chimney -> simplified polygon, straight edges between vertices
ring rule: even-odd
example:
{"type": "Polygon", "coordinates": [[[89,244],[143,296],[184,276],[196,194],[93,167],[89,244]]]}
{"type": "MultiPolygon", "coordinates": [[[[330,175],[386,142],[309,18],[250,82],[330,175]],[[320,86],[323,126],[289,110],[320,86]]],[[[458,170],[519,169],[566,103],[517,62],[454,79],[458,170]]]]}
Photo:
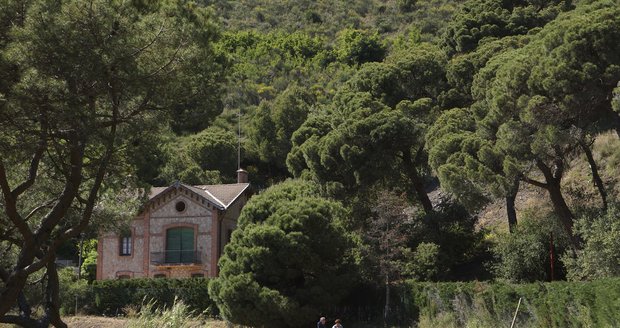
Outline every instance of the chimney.
{"type": "Polygon", "coordinates": [[[240,169],[237,170],[237,183],[248,183],[248,173],[247,171],[240,168],[240,169]]]}

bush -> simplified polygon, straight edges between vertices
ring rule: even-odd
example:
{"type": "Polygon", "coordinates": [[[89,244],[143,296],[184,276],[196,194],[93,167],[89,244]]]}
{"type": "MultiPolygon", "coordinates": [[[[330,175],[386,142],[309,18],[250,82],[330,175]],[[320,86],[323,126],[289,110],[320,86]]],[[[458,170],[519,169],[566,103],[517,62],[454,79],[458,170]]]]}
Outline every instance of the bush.
{"type": "Polygon", "coordinates": [[[554,253],[558,254],[554,258],[555,274],[554,279],[563,278],[563,269],[558,255],[562,254],[566,249],[568,244],[567,238],[562,228],[557,224],[557,220],[554,214],[543,211],[525,210],[522,219],[514,232],[501,235],[492,249],[498,261],[493,265],[496,277],[515,282],[528,282],[550,280],[550,244],[553,236],[554,253]]]}
{"type": "Polygon", "coordinates": [[[408,275],[419,281],[430,281],[435,280],[439,272],[439,256],[440,246],[433,243],[421,242],[416,248],[416,250],[407,255],[411,260],[405,264],[405,270],[408,275]]]}
{"type": "Polygon", "coordinates": [[[218,314],[218,311],[208,294],[208,278],[173,279],[136,278],[138,279],[109,280],[97,281],[92,284],[94,313],[101,315],[113,315],[124,314],[125,309],[129,307],[139,307],[146,302],[153,302],[152,306],[163,309],[172,307],[176,299],[187,305],[194,313],[212,316],[218,314]]]}
{"type": "Polygon", "coordinates": [[[565,256],[563,260],[567,268],[567,277],[571,280],[583,280],[609,277],[620,276],[620,209],[616,206],[610,208],[607,213],[596,215],[592,218],[584,217],[578,220],[575,225],[575,231],[584,241],[583,248],[578,251],[576,258],[565,256]]]}
{"type": "Polygon", "coordinates": [[[440,325],[446,327],[452,326],[501,327],[509,327],[520,297],[522,301],[517,317],[516,326],[541,327],[616,327],[620,325],[620,314],[617,310],[620,306],[620,278],[614,278],[588,282],[563,282],[520,284],[468,282],[450,283],[428,283],[410,282],[406,284],[404,299],[412,299],[412,305],[419,314],[420,327],[440,325]]]}
{"type": "Polygon", "coordinates": [[[410,247],[415,254],[416,258],[411,264],[412,278],[442,280],[471,280],[474,276],[478,279],[489,276],[482,264],[488,256],[487,251],[488,247],[483,239],[483,232],[476,230],[477,217],[469,214],[461,205],[445,202],[440,205],[435,213],[425,215],[415,219],[411,232],[411,240],[410,247]]]}
{"type": "Polygon", "coordinates": [[[76,296],[78,297],[78,311],[88,309],[88,305],[85,300],[89,299],[90,293],[88,287],[87,281],[83,279],[79,280],[77,279],[77,275],[74,268],[70,267],[58,269],[59,283],[59,297],[61,302],[60,307],[60,311],[62,315],[75,314],[76,296]]]}

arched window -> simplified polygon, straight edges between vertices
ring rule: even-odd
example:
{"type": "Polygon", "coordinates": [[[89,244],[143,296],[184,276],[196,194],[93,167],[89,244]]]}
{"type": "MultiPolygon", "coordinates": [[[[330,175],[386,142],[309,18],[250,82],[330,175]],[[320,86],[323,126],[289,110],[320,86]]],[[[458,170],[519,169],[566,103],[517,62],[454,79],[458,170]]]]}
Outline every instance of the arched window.
{"type": "Polygon", "coordinates": [[[194,238],[194,229],[190,227],[178,227],[176,228],[171,228],[166,231],[166,248],[165,263],[194,263],[195,259],[194,238]]]}

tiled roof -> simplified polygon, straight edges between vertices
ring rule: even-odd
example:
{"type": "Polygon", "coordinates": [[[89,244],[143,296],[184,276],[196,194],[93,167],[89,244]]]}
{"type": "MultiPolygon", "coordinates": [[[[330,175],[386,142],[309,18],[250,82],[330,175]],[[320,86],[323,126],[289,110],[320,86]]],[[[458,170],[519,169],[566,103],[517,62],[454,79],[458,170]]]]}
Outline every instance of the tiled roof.
{"type": "Polygon", "coordinates": [[[193,192],[203,197],[221,209],[226,209],[249,187],[249,183],[222,184],[214,185],[203,185],[191,186],[178,182],[168,187],[152,187],[149,196],[149,200],[151,200],[168,190],[173,188],[184,187],[193,192]]]}

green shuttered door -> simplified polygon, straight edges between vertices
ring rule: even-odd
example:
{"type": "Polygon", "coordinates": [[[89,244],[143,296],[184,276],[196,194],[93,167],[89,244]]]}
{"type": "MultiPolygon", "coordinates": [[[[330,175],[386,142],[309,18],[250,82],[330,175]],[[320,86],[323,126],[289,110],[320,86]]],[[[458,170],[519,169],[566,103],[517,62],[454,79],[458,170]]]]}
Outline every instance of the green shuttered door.
{"type": "Polygon", "coordinates": [[[182,228],[172,228],[167,230],[166,237],[166,263],[192,263],[194,255],[194,228],[180,227],[182,228]]]}

